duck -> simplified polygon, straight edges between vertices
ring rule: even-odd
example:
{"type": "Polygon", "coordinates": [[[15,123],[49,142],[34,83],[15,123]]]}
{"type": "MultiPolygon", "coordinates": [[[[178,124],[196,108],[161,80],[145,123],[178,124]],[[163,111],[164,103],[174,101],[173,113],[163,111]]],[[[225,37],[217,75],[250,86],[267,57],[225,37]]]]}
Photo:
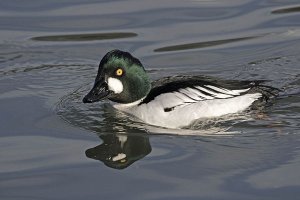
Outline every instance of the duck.
{"type": "Polygon", "coordinates": [[[147,124],[160,127],[178,129],[185,127],[198,120],[211,118],[215,118],[242,112],[251,108],[256,102],[265,102],[276,95],[275,92],[276,88],[263,84],[266,80],[225,80],[203,75],[178,75],[165,77],[152,82],[140,60],[127,52],[116,49],[110,51],[104,55],[100,62],[93,87],[83,99],[83,103],[93,103],[107,99],[113,102],[113,107],[138,119],[147,124]]]}

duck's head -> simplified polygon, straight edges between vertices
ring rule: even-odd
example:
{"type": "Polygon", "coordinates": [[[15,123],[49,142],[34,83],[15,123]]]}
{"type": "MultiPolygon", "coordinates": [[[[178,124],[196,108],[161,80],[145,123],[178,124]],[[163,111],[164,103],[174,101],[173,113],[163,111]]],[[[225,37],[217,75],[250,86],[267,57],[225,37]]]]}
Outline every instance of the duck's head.
{"type": "Polygon", "coordinates": [[[112,50],[105,55],[102,59],[99,65],[98,73],[96,77],[94,85],[91,91],[84,97],[83,102],[86,103],[91,103],[99,101],[106,98],[118,103],[131,103],[143,98],[148,94],[151,88],[151,82],[143,66],[140,61],[129,53],[118,50],[112,50]]]}

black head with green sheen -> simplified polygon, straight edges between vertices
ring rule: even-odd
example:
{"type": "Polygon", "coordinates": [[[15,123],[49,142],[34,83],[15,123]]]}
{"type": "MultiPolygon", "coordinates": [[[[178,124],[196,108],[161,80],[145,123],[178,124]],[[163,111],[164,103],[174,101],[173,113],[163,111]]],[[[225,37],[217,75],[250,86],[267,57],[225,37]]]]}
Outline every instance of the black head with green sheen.
{"type": "Polygon", "coordinates": [[[133,57],[130,53],[119,50],[112,50],[105,55],[102,59],[99,65],[98,73],[96,77],[94,85],[91,91],[84,97],[83,102],[86,103],[91,103],[99,101],[106,98],[118,103],[131,103],[143,98],[148,94],[151,88],[151,83],[150,79],[141,63],[137,58],[133,57]]]}

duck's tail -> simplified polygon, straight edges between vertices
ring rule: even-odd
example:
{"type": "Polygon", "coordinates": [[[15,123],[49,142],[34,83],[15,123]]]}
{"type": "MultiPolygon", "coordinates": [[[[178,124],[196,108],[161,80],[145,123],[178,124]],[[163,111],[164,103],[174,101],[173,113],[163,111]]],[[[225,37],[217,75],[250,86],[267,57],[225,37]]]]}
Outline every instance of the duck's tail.
{"type": "Polygon", "coordinates": [[[274,87],[262,84],[256,84],[251,90],[251,92],[258,92],[262,94],[261,98],[258,99],[252,106],[252,107],[257,109],[258,108],[262,106],[271,105],[273,101],[279,94],[282,90],[279,89],[274,87]]]}
{"type": "Polygon", "coordinates": [[[273,98],[277,97],[282,90],[279,89],[271,86],[265,85],[258,85],[256,88],[256,90],[262,94],[262,97],[264,101],[268,101],[273,98]]]}

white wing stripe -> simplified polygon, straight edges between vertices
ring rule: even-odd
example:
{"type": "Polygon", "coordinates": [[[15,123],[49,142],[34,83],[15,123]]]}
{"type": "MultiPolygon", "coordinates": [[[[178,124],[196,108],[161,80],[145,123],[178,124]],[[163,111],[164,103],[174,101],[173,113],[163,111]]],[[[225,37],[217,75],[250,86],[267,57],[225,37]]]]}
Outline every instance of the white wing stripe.
{"type": "Polygon", "coordinates": [[[238,95],[249,90],[250,88],[239,90],[229,90],[224,88],[220,88],[210,85],[204,85],[204,86],[212,89],[219,92],[225,93],[231,95],[238,95]]]}
{"type": "Polygon", "coordinates": [[[194,100],[183,94],[179,92],[174,92],[174,94],[175,94],[177,98],[181,99],[183,102],[181,103],[188,102],[198,102],[194,100]]]}
{"type": "Polygon", "coordinates": [[[198,90],[194,89],[190,89],[194,91],[193,92],[204,99],[214,99],[214,97],[210,96],[204,94],[198,90]]]}
{"type": "Polygon", "coordinates": [[[231,95],[236,95],[236,93],[235,92],[231,92],[230,90],[224,88],[220,88],[210,85],[204,85],[204,86],[212,89],[219,92],[231,95]]]}
{"type": "Polygon", "coordinates": [[[193,86],[179,89],[179,90],[167,93],[162,94],[156,97],[156,101],[160,103],[159,104],[163,106],[165,112],[169,112],[174,110],[175,109],[180,107],[181,108],[188,105],[202,101],[208,100],[221,99],[226,99],[236,97],[249,90],[251,88],[236,90],[231,90],[224,88],[211,85],[204,85],[202,86],[193,86]]]}
{"type": "Polygon", "coordinates": [[[229,98],[233,96],[231,95],[229,95],[220,93],[216,93],[207,89],[203,88],[199,86],[196,86],[197,89],[198,87],[198,89],[210,94],[218,98],[229,98]]]}
{"type": "Polygon", "coordinates": [[[202,95],[201,97],[202,93],[197,90],[190,88],[186,88],[186,90],[187,90],[191,93],[196,94],[194,95],[198,97],[197,98],[201,99],[199,100],[204,100],[205,99],[202,95]]]}
{"type": "Polygon", "coordinates": [[[246,88],[248,89],[237,90],[233,90],[231,91],[237,93],[237,95],[240,95],[241,93],[249,91],[251,88],[246,88]]]}
{"type": "Polygon", "coordinates": [[[181,89],[178,91],[188,96],[194,100],[199,101],[203,99],[198,96],[193,92],[187,89],[190,89],[188,88],[186,89],[181,89]]]}

